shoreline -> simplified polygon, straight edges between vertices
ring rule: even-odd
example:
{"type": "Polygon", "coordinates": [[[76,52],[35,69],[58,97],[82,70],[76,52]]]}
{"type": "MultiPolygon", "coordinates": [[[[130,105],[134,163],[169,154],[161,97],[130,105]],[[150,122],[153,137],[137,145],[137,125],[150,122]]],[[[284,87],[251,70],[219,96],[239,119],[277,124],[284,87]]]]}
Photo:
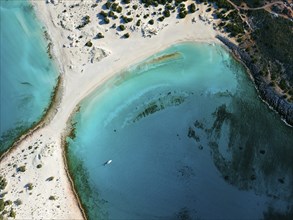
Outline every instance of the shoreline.
{"type": "MultiPolygon", "coordinates": [[[[34,7],[35,12],[42,25],[44,25],[52,43],[51,51],[53,55],[53,62],[56,62],[60,75],[61,92],[55,95],[60,98],[59,104],[52,102],[52,107],[47,110],[55,112],[50,121],[43,117],[44,124],[25,134],[21,141],[13,144],[15,146],[5,152],[0,158],[0,162],[6,161],[24,149],[30,144],[40,139],[39,136],[44,134],[48,136],[49,140],[44,140],[48,143],[54,142],[56,155],[53,155],[53,159],[48,160],[53,173],[56,171],[65,185],[63,187],[69,186],[70,189],[62,194],[61,188],[55,189],[55,193],[63,195],[70,195],[70,205],[65,203],[69,200],[63,199],[62,210],[57,209],[55,217],[60,218],[87,219],[87,215],[76,190],[74,182],[68,167],[66,151],[66,139],[72,128],[71,120],[73,116],[78,109],[79,104],[86,98],[90,96],[101,86],[106,82],[117,76],[131,66],[142,61],[152,55],[173,45],[186,42],[207,43],[215,43],[225,46],[234,57],[234,52],[220,40],[216,38],[217,34],[223,34],[213,29],[212,24],[208,24],[198,18],[195,23],[189,21],[192,19],[191,15],[185,20],[180,20],[181,24],[178,24],[176,18],[172,17],[170,21],[171,27],[165,27],[156,35],[145,38],[136,32],[132,32],[130,39],[119,39],[112,32],[113,36],[109,34],[110,29],[104,33],[109,35],[103,40],[94,42],[94,47],[97,51],[110,52],[107,56],[100,58],[93,62],[91,61],[97,57],[89,55],[92,50],[84,47],[84,45],[71,46],[67,47],[71,32],[75,33],[76,31],[69,31],[61,27],[58,23],[61,12],[65,8],[62,3],[55,5],[42,2],[29,1],[34,7]],[[71,209],[73,213],[68,213],[62,212],[67,209],[71,209]],[[124,48],[128,48],[128,54],[124,54],[125,52],[124,48]],[[178,33],[178,36],[171,36],[174,32],[178,33]],[[60,164],[53,164],[49,162],[55,161],[60,164]],[[58,173],[59,169],[66,172],[58,173]]],[[[40,211],[39,218],[52,218],[48,213],[40,211]]],[[[22,210],[21,217],[28,217],[28,211],[22,210]]],[[[23,202],[30,206],[34,206],[37,204],[28,204],[29,198],[23,202]]],[[[46,206],[38,205],[39,210],[46,206]]],[[[90,27],[83,33],[90,32],[90,27]]],[[[46,170],[41,174],[33,174],[36,176],[44,174],[46,170]]],[[[201,7],[203,12],[206,6],[201,6],[201,7]]],[[[42,150],[46,151],[46,145],[42,150]]],[[[35,189],[41,191],[41,187],[35,189]]],[[[35,157],[32,157],[33,164],[35,157]]],[[[6,172],[11,174],[11,170],[6,172]]],[[[77,15],[78,11],[73,14],[77,15]]],[[[16,188],[20,186],[14,185],[16,188]]],[[[92,22],[92,27],[95,27],[92,22]]]]}
{"type": "Polygon", "coordinates": [[[70,171],[68,163],[67,152],[68,144],[66,140],[71,134],[75,132],[74,130],[75,130],[74,126],[71,121],[72,117],[78,112],[80,107],[78,106],[76,106],[68,120],[66,127],[62,134],[61,138],[61,142],[62,154],[64,165],[66,171],[67,177],[70,183],[72,192],[73,193],[79,208],[84,220],[88,220],[89,219],[86,211],[83,204],[82,203],[77,190],[76,191],[76,186],[72,175],[70,171]]]}
{"type": "Polygon", "coordinates": [[[259,73],[259,67],[252,63],[249,56],[246,52],[241,50],[238,46],[234,44],[226,38],[218,35],[217,38],[234,54],[235,58],[239,60],[246,68],[249,75],[254,85],[258,95],[261,100],[272,110],[278,114],[283,122],[289,127],[293,127],[293,104],[288,102],[274,92],[271,88],[261,77],[259,73]]]}
{"type": "Polygon", "coordinates": [[[56,85],[53,90],[52,93],[48,107],[45,109],[43,114],[37,122],[33,124],[32,125],[31,127],[24,131],[20,134],[9,148],[0,155],[0,163],[11,153],[13,153],[13,150],[27,138],[34,134],[33,133],[49,124],[50,122],[54,117],[55,116],[62,98],[62,86],[63,80],[61,75],[59,75],[57,79],[56,85]]]}

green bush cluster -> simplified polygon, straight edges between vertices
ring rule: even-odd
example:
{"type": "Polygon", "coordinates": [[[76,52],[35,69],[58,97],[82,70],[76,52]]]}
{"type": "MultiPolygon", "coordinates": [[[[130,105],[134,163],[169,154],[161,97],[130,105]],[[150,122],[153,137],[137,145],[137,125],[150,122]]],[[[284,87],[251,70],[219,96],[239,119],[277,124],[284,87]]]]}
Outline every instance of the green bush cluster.
{"type": "Polygon", "coordinates": [[[181,18],[181,19],[186,17],[187,13],[188,15],[186,8],[184,4],[182,4],[184,3],[180,4],[179,9],[179,18],[181,18]]]}
{"type": "Polygon", "coordinates": [[[121,16],[121,19],[126,23],[128,23],[132,21],[133,19],[134,18],[123,16],[121,16]]]}
{"type": "Polygon", "coordinates": [[[293,46],[292,42],[293,36],[293,24],[290,20],[279,17],[274,17],[268,12],[264,10],[257,10],[255,11],[249,11],[248,15],[252,22],[254,29],[251,35],[256,45],[256,49],[252,51],[257,54],[255,56],[262,57],[261,62],[263,66],[268,67],[270,72],[273,73],[272,80],[280,79],[284,79],[281,86],[285,88],[284,80],[290,89],[293,84],[293,55],[292,57],[293,46]]]}
{"type": "Polygon", "coordinates": [[[226,31],[229,32],[232,37],[235,37],[240,34],[244,34],[245,32],[245,26],[239,14],[238,15],[238,11],[234,10],[230,11],[226,16],[225,14],[226,12],[227,11],[220,8],[214,13],[217,17],[218,18],[222,20],[222,22],[220,22],[219,27],[225,27],[226,31]]]}
{"type": "Polygon", "coordinates": [[[234,8],[228,1],[224,0],[210,0],[208,1],[216,4],[218,8],[223,8],[229,10],[235,9],[234,8]]]}
{"type": "Polygon", "coordinates": [[[230,23],[226,24],[225,28],[227,32],[229,32],[232,37],[234,37],[241,33],[244,33],[244,31],[243,27],[242,27],[236,23],[232,23],[228,22],[230,23]]]}

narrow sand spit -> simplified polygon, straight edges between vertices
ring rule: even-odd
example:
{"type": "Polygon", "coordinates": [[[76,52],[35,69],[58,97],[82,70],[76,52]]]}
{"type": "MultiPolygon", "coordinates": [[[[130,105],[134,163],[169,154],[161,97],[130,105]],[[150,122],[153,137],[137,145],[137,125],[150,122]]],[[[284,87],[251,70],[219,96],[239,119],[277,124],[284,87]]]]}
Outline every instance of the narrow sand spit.
{"type": "MultiPolygon", "coordinates": [[[[61,145],[61,139],[69,117],[79,102],[92,92],[95,88],[122,70],[146,58],[151,55],[176,43],[190,41],[218,43],[215,37],[219,33],[210,13],[205,12],[207,7],[203,5],[197,6],[199,10],[192,14],[188,14],[185,19],[176,19],[176,12],[162,22],[158,22],[156,15],[152,15],[155,9],[147,9],[142,6],[133,11],[133,22],[126,24],[126,28],[123,32],[111,27],[114,23],[111,19],[110,24],[100,24],[101,20],[97,15],[105,1],[97,4],[95,0],[80,1],[52,0],[48,3],[44,0],[37,1],[31,0],[39,18],[45,26],[53,44],[52,52],[62,75],[63,81],[63,96],[57,112],[53,119],[44,127],[40,128],[24,140],[1,160],[0,173],[9,181],[5,191],[5,199],[14,202],[18,199],[22,201],[20,205],[13,203],[5,209],[10,210],[11,206],[16,212],[16,219],[80,219],[84,218],[68,178],[63,156],[64,150],[61,145]],[[140,27],[135,26],[137,19],[136,15],[144,14],[149,13],[155,20],[154,26],[148,24],[149,18],[143,21],[140,27]],[[86,14],[90,19],[90,23],[81,29],[76,29],[86,14]],[[25,172],[17,171],[20,166],[25,166],[25,172]],[[104,38],[96,39],[97,33],[102,33],[104,38]],[[90,40],[93,44],[90,48],[84,45],[90,40]],[[126,32],[131,36],[127,39],[122,37],[126,32]],[[33,187],[29,190],[30,182],[33,187]]],[[[130,5],[130,9],[126,9],[127,5],[123,5],[123,11],[130,10],[132,5],[137,4],[138,0],[133,0],[130,5]]],[[[115,19],[118,27],[120,19],[115,19]]],[[[187,1],[187,4],[195,1],[187,1]]]]}

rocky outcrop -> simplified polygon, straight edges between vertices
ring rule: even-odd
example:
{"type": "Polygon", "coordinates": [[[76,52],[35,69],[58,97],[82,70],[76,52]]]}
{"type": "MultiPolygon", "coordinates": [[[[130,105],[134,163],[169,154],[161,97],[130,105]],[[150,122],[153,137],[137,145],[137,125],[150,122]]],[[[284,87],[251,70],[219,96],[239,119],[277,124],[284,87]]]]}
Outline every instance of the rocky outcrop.
{"type": "Polygon", "coordinates": [[[260,73],[260,69],[257,65],[253,63],[251,58],[249,54],[244,50],[240,48],[228,39],[222,36],[218,35],[217,34],[217,38],[229,48],[234,54],[237,57],[241,60],[250,71],[259,93],[262,99],[269,104],[269,106],[273,107],[274,111],[275,109],[287,123],[293,126],[293,104],[289,102],[285,99],[276,93],[272,87],[264,80],[260,73]]]}

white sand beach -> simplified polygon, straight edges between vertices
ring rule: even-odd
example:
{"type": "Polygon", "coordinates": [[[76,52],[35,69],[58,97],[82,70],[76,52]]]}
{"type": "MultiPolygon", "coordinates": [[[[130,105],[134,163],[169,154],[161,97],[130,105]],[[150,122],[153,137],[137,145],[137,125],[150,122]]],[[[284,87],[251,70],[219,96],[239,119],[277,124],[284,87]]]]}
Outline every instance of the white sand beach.
{"type": "MultiPolygon", "coordinates": [[[[115,23],[120,24],[119,19],[111,20],[109,24],[99,24],[100,20],[97,15],[106,1],[99,1],[95,6],[96,0],[81,0],[77,1],[55,0],[48,1],[44,0],[36,1],[31,0],[39,18],[44,25],[53,43],[52,53],[60,71],[63,81],[63,92],[61,102],[53,119],[45,126],[39,129],[20,143],[1,160],[0,172],[9,182],[5,190],[5,200],[15,201],[20,198],[22,204],[11,204],[16,212],[16,219],[80,219],[84,218],[68,177],[63,157],[64,151],[61,145],[61,138],[69,118],[76,106],[98,86],[122,70],[176,43],[190,41],[214,43],[219,43],[215,36],[221,34],[218,30],[210,12],[205,12],[208,6],[201,4],[196,12],[188,15],[183,19],[176,18],[176,12],[162,22],[157,21],[157,15],[152,15],[155,9],[147,9],[140,5],[136,10],[132,10],[132,5],[137,4],[137,0],[131,1],[129,9],[125,8],[129,5],[123,5],[123,11],[132,11],[133,22],[125,24],[126,29],[122,31],[110,27],[115,23]],[[135,15],[149,13],[151,17],[143,21],[140,27],[135,26],[138,19],[135,15]],[[76,29],[85,15],[89,16],[90,21],[84,28],[76,29]],[[19,166],[25,166],[25,172],[16,171],[19,166]],[[105,38],[94,39],[98,33],[102,33],[105,38]],[[147,21],[154,16],[154,24],[150,25],[147,21]],[[93,44],[90,48],[84,45],[90,40],[93,44]],[[125,33],[131,34],[128,39],[121,37],[125,33]],[[29,182],[33,185],[32,190],[28,186],[29,182]]],[[[186,6],[195,1],[187,1],[186,6]]]]}

